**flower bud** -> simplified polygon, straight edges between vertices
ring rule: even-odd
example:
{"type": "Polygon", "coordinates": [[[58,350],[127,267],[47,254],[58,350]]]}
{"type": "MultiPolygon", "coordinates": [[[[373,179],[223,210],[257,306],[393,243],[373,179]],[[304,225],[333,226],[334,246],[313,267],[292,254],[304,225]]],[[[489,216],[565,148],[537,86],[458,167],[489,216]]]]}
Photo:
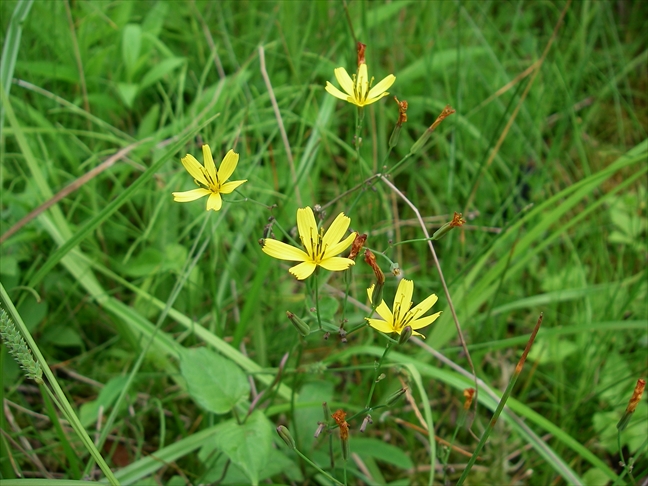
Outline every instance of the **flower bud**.
{"type": "Polygon", "coordinates": [[[363,235],[356,234],[356,237],[352,245],[350,253],[348,258],[355,261],[356,258],[365,243],[367,238],[367,234],[361,234],[363,235]]]}
{"type": "Polygon", "coordinates": [[[464,410],[466,410],[470,409],[475,393],[475,389],[473,388],[468,388],[463,391],[463,395],[465,398],[464,406],[464,410]]]}
{"type": "Polygon", "coordinates": [[[357,64],[358,68],[359,68],[361,64],[366,64],[365,57],[365,53],[366,45],[359,42],[357,42],[357,64]]]}
{"type": "Polygon", "coordinates": [[[371,415],[368,414],[364,419],[359,430],[363,433],[365,432],[366,428],[369,424],[373,424],[373,421],[371,415]]]}
{"type": "Polygon", "coordinates": [[[632,395],[625,412],[621,419],[617,425],[617,429],[621,432],[626,428],[632,417],[632,415],[635,411],[637,406],[640,401],[646,385],[646,381],[642,379],[639,379],[636,385],[632,395]]]}
{"type": "Polygon", "coordinates": [[[348,459],[349,453],[349,424],[345,421],[346,416],[346,412],[341,409],[339,409],[331,416],[339,427],[342,452],[342,456],[345,461],[348,459]]]}
{"type": "Polygon", "coordinates": [[[455,227],[459,227],[466,223],[466,220],[463,218],[461,213],[455,212],[452,220],[446,223],[437,230],[433,235],[431,239],[435,241],[439,240],[455,227]]]}
{"type": "Polygon", "coordinates": [[[407,342],[410,338],[411,337],[413,332],[412,327],[408,325],[403,329],[402,330],[399,337],[399,344],[403,344],[407,342]]]}
{"type": "Polygon", "coordinates": [[[401,389],[393,393],[388,399],[386,403],[387,406],[391,406],[395,404],[399,400],[402,395],[406,393],[407,389],[408,388],[401,388],[401,389]]]}
{"type": "Polygon", "coordinates": [[[281,425],[276,429],[276,430],[279,435],[286,444],[286,445],[292,449],[296,448],[295,442],[291,435],[289,431],[285,426],[281,425]]]}
{"type": "Polygon", "coordinates": [[[302,336],[305,337],[310,334],[310,327],[300,318],[294,314],[289,311],[286,311],[286,314],[290,321],[302,336]]]}
{"type": "Polygon", "coordinates": [[[319,437],[326,426],[326,423],[322,422],[318,422],[318,427],[314,435],[314,438],[318,438],[319,437]]]}
{"type": "Polygon", "coordinates": [[[428,140],[433,132],[443,120],[455,112],[448,104],[440,114],[435,121],[414,144],[410,149],[410,153],[414,154],[420,150],[425,144],[428,140]]]}
{"type": "Polygon", "coordinates": [[[329,407],[327,403],[328,402],[323,402],[322,405],[324,417],[324,419],[328,424],[329,419],[331,416],[330,408],[329,407]]]}
{"type": "Polygon", "coordinates": [[[385,280],[384,274],[378,265],[376,259],[375,255],[371,251],[366,249],[364,255],[365,262],[371,266],[373,270],[376,277],[377,283],[380,287],[384,284],[385,280]]]}
{"type": "Polygon", "coordinates": [[[383,285],[382,283],[377,285],[376,284],[372,284],[370,288],[371,292],[371,297],[372,307],[377,307],[382,301],[383,285]]]}

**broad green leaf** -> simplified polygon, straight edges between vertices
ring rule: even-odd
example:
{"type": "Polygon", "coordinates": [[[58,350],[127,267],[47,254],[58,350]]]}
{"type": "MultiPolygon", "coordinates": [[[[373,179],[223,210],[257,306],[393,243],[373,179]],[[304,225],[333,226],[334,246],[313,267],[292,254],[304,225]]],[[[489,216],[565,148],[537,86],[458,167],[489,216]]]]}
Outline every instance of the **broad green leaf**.
{"type": "Polygon", "coordinates": [[[126,105],[130,108],[132,108],[134,100],[137,94],[139,87],[137,84],[127,83],[117,83],[117,90],[120,96],[126,105]]]}
{"type": "Polygon", "coordinates": [[[369,438],[358,438],[354,437],[351,443],[351,449],[353,453],[356,453],[362,457],[365,456],[373,457],[377,460],[393,465],[402,469],[409,469],[414,467],[412,460],[405,452],[395,446],[377,439],[369,438]]]}
{"type": "Polygon", "coordinates": [[[249,394],[249,384],[245,374],[238,366],[228,359],[206,348],[185,350],[181,354],[181,373],[187,382],[188,390],[193,399],[206,410],[218,414],[228,413],[237,403],[249,394]]]}
{"type": "Polygon", "coordinates": [[[96,423],[100,406],[104,406],[104,414],[107,415],[109,409],[116,400],[128,379],[128,376],[119,376],[109,380],[101,390],[98,396],[95,400],[90,401],[83,404],[80,409],[79,416],[82,425],[87,428],[96,423]]]}
{"type": "MultiPolygon", "coordinates": [[[[220,484],[227,485],[237,485],[246,484],[249,480],[247,475],[236,465],[231,463],[227,457],[223,454],[214,461],[214,456],[217,452],[216,445],[212,443],[202,448],[199,452],[199,456],[202,461],[212,465],[203,478],[203,482],[210,484],[217,482],[222,477],[226,467],[227,469],[225,476],[220,484]]],[[[259,482],[280,474],[287,476],[290,480],[298,483],[303,481],[303,477],[297,464],[282,452],[271,447],[270,452],[266,465],[259,474],[259,482]]]]}
{"type": "Polygon", "coordinates": [[[143,89],[153,84],[168,74],[181,65],[185,63],[185,58],[173,58],[169,59],[166,59],[156,65],[141,78],[140,87],[143,89]]]}
{"type": "Polygon", "coordinates": [[[243,425],[239,425],[234,421],[230,421],[221,428],[219,433],[216,437],[216,445],[225,455],[247,475],[252,484],[258,484],[261,474],[265,470],[272,446],[272,435],[274,431],[274,427],[261,411],[254,411],[243,425]]]}
{"type": "Polygon", "coordinates": [[[158,1],[148,12],[142,24],[142,30],[156,37],[159,35],[164,23],[165,18],[168,11],[169,5],[167,1],[158,1]]]}
{"type": "Polygon", "coordinates": [[[140,54],[142,37],[142,33],[140,25],[134,24],[127,24],[124,28],[122,35],[122,55],[123,61],[126,67],[128,79],[131,80],[135,70],[140,54]]]}

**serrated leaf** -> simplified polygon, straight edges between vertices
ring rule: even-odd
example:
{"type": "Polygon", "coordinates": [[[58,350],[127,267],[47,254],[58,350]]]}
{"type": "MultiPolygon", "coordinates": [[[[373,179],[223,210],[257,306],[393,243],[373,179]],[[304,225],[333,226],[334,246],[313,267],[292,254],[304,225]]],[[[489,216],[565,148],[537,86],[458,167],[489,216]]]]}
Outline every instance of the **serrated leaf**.
{"type": "Polygon", "coordinates": [[[216,414],[226,414],[241,400],[249,394],[249,385],[245,373],[235,364],[230,360],[206,348],[185,350],[181,355],[181,373],[187,383],[189,393],[196,402],[205,409],[216,414]]]}
{"type": "Polygon", "coordinates": [[[247,475],[251,483],[255,485],[259,483],[259,476],[266,467],[272,446],[272,436],[274,427],[261,411],[254,411],[244,424],[240,425],[233,421],[225,424],[216,437],[216,443],[218,448],[236,465],[247,475]]]}
{"type": "Polygon", "coordinates": [[[122,35],[122,56],[127,72],[128,77],[130,81],[135,69],[140,55],[142,36],[141,26],[137,24],[127,24],[124,28],[122,35]]]}

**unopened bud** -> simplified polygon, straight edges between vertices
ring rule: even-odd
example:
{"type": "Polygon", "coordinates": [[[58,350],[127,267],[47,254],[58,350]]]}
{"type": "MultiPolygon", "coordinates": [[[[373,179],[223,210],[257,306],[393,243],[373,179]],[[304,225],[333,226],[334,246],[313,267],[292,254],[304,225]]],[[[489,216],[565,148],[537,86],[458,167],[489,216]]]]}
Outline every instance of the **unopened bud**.
{"type": "Polygon", "coordinates": [[[330,409],[327,403],[328,402],[323,402],[322,405],[324,417],[324,419],[328,424],[329,418],[330,420],[331,414],[330,409]]]}
{"type": "Polygon", "coordinates": [[[444,119],[454,113],[456,111],[449,106],[451,105],[447,105],[440,114],[435,121],[414,144],[410,150],[411,155],[417,152],[423,147],[430,137],[432,133],[444,119]]]}
{"type": "Polygon", "coordinates": [[[314,435],[314,438],[318,438],[319,437],[326,426],[326,423],[322,422],[318,422],[318,427],[314,435]]]}
{"type": "Polygon", "coordinates": [[[359,430],[363,433],[365,432],[366,428],[369,424],[373,424],[373,421],[371,415],[367,415],[364,419],[359,430]]]}
{"type": "Polygon", "coordinates": [[[339,409],[331,416],[339,427],[342,452],[342,456],[345,461],[348,459],[349,453],[349,424],[345,421],[346,416],[346,412],[341,409],[339,409]]]}
{"type": "Polygon", "coordinates": [[[463,218],[461,213],[455,212],[452,220],[446,223],[437,230],[433,235],[431,239],[435,241],[442,238],[450,231],[455,227],[459,227],[466,223],[466,220],[463,218]]]}
{"type": "Polygon", "coordinates": [[[382,302],[383,284],[381,283],[377,285],[373,284],[369,289],[369,293],[371,299],[372,307],[376,307],[382,302]]]}
{"type": "Polygon", "coordinates": [[[407,342],[410,338],[412,335],[413,331],[411,326],[406,326],[401,332],[399,338],[399,344],[403,344],[407,342]]]}
{"type": "Polygon", "coordinates": [[[393,393],[388,399],[386,403],[387,406],[391,406],[395,404],[400,398],[400,397],[406,393],[407,389],[408,388],[401,388],[401,389],[393,393]]]}
{"type": "Polygon", "coordinates": [[[286,445],[292,449],[296,448],[295,442],[291,435],[289,431],[285,426],[281,425],[276,430],[278,434],[286,444],[286,445]]]}
{"type": "Polygon", "coordinates": [[[395,147],[398,143],[399,138],[402,125],[407,121],[407,116],[406,112],[408,107],[407,101],[400,102],[395,96],[394,99],[399,107],[399,116],[397,121],[395,125],[389,140],[389,148],[395,147]]]}
{"type": "Polygon", "coordinates": [[[341,340],[342,343],[345,344],[348,342],[347,339],[347,333],[343,328],[339,328],[339,333],[341,340]]]}
{"type": "Polygon", "coordinates": [[[350,253],[348,258],[355,261],[356,258],[365,243],[367,238],[367,234],[361,234],[363,235],[356,234],[356,237],[352,245],[350,253]]]}
{"type": "Polygon", "coordinates": [[[378,265],[376,259],[375,255],[371,251],[367,249],[364,254],[364,258],[366,263],[370,265],[375,274],[378,285],[384,284],[385,280],[384,274],[378,265]]]}
{"type": "Polygon", "coordinates": [[[376,379],[376,383],[379,383],[377,382],[381,381],[386,378],[386,374],[385,373],[381,373],[376,379]]]}
{"type": "Polygon", "coordinates": [[[465,398],[464,406],[464,410],[466,410],[470,409],[475,393],[475,389],[472,388],[468,388],[463,391],[463,395],[465,398]]]}
{"type": "Polygon", "coordinates": [[[357,42],[357,64],[358,68],[359,68],[361,64],[365,64],[365,53],[366,45],[359,42],[357,42]]]}
{"type": "Polygon", "coordinates": [[[310,334],[310,327],[300,318],[294,314],[289,311],[286,311],[286,314],[290,321],[302,336],[305,337],[310,334]]]}
{"type": "Polygon", "coordinates": [[[640,401],[646,385],[646,381],[642,379],[639,379],[636,385],[632,395],[625,412],[621,419],[617,425],[617,429],[621,432],[626,428],[632,417],[632,415],[635,411],[637,406],[640,401]]]}

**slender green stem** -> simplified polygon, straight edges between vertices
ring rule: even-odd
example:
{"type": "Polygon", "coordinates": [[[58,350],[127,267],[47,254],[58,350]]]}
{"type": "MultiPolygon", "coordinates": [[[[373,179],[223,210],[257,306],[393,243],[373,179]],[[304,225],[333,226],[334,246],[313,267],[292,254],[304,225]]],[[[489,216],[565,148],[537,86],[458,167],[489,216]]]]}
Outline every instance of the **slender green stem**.
{"type": "Polygon", "coordinates": [[[314,282],[315,304],[317,319],[320,332],[323,329],[321,319],[320,311],[319,294],[319,266],[315,271],[313,281],[314,282]]]}
{"type": "Polygon", "coordinates": [[[64,393],[50,369],[49,365],[28,330],[1,282],[0,283],[0,296],[3,303],[26,342],[35,358],[39,363],[48,382],[52,389],[45,387],[50,396],[60,409],[94,460],[106,477],[109,483],[113,486],[119,486],[119,482],[114,475],[78,418],[64,393]]]}
{"type": "Polygon", "coordinates": [[[318,466],[306,456],[297,449],[293,449],[302,459],[328,478],[336,484],[342,486],[346,486],[345,484],[339,481],[329,474],[327,473],[318,466]]]}
{"type": "Polygon", "coordinates": [[[385,349],[375,368],[374,374],[371,386],[368,397],[366,402],[365,409],[369,409],[374,392],[377,382],[377,378],[379,374],[383,361],[387,355],[393,343],[392,340],[388,341],[385,349]]]}

